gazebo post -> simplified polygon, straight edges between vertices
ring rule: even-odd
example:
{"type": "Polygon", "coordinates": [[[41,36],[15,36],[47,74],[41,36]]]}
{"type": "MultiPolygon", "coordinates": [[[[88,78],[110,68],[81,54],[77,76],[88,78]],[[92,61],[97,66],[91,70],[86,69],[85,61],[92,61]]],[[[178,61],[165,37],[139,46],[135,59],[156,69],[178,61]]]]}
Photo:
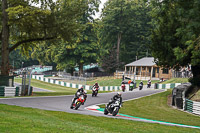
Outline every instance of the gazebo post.
{"type": "Polygon", "coordinates": [[[153,65],[151,68],[151,74],[150,78],[152,81],[153,69],[153,65]]]}
{"type": "Polygon", "coordinates": [[[131,70],[132,72],[131,76],[132,78],[132,74],[134,78],[133,67],[132,65],[131,70]]]}
{"type": "Polygon", "coordinates": [[[145,76],[145,80],[147,76],[147,67],[146,65],[145,76]]]}
{"type": "Polygon", "coordinates": [[[136,76],[136,65],[134,68],[134,73],[136,76]]]}
{"type": "Polygon", "coordinates": [[[142,65],[140,68],[140,79],[141,81],[142,71],[142,65]]]}

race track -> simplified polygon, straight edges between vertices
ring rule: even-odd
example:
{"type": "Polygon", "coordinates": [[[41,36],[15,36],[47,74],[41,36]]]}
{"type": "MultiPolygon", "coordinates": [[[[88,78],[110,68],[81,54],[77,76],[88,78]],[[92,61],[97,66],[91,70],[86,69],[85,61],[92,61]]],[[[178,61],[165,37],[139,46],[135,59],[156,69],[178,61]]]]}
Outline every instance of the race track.
{"type": "MultiPolygon", "coordinates": [[[[85,109],[83,108],[93,105],[104,103],[108,103],[108,101],[118,92],[112,92],[110,93],[99,93],[97,97],[92,97],[91,94],[88,94],[88,96],[87,100],[84,105],[80,105],[82,106],[77,110],[74,110],[70,109],[70,107],[72,99],[75,96],[70,95],[66,96],[57,96],[37,97],[33,97],[13,98],[4,98],[0,99],[0,103],[4,104],[21,106],[24,107],[38,108],[39,109],[56,111],[60,111],[72,113],[76,113],[88,115],[102,116],[106,116],[100,113],[96,113],[85,109]]],[[[148,89],[150,90],[145,89],[145,90],[138,91],[140,90],[135,90],[131,92],[123,92],[122,95],[123,101],[126,100],[138,98],[154,94],[159,93],[164,91],[165,90],[160,90],[148,89]]]]}

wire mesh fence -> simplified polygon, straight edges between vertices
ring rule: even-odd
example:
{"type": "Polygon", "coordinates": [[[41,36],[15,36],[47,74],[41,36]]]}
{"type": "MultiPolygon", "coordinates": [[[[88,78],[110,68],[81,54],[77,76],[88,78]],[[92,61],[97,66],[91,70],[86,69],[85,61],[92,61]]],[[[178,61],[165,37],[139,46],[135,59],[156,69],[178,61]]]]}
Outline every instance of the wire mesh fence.
{"type": "Polygon", "coordinates": [[[189,78],[193,77],[192,72],[190,71],[172,71],[172,77],[175,78],[189,78]]]}

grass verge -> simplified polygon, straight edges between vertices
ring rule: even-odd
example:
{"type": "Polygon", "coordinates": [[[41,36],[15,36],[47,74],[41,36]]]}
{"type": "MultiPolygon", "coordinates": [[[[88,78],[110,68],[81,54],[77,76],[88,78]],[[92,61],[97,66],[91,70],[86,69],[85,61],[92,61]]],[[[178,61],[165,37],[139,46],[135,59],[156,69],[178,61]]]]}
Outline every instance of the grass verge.
{"type": "MultiPolygon", "coordinates": [[[[99,85],[102,86],[121,86],[122,79],[117,79],[109,77],[100,77],[102,78],[98,78],[96,79],[91,81],[87,81],[88,86],[89,85],[94,85],[97,81],[99,85]]],[[[141,80],[136,80],[136,83],[137,87],[138,87],[141,80]]],[[[159,80],[152,80],[152,84],[157,83],[155,82],[159,82],[159,80]]],[[[148,84],[147,83],[147,81],[143,81],[144,85],[148,84]]]]}
{"type": "MultiPolygon", "coordinates": [[[[43,89],[45,89],[50,90],[55,92],[33,92],[33,96],[49,96],[64,95],[71,95],[76,94],[74,93],[78,90],[77,89],[68,87],[60,86],[61,85],[52,84],[45,82],[34,79],[31,79],[31,86],[43,89]]],[[[16,78],[15,77],[14,82],[21,83],[21,78],[16,78]]]]}
{"type": "Polygon", "coordinates": [[[102,133],[108,133],[119,132],[128,133],[132,132],[139,133],[137,132],[144,133],[161,133],[159,132],[166,133],[186,133],[191,132],[196,133],[200,132],[199,129],[182,128],[178,127],[161,125],[162,124],[155,124],[140,122],[125,120],[108,118],[102,117],[98,117],[86,115],[75,114],[62,112],[50,111],[28,108],[0,104],[0,120],[1,118],[0,125],[0,132],[18,133],[17,132],[23,133],[27,133],[38,132],[38,133],[49,132],[53,133],[56,132],[62,133],[71,132],[75,132],[79,133],[84,132],[91,133],[95,132],[102,133]]]}
{"type": "Polygon", "coordinates": [[[162,84],[175,83],[185,83],[189,82],[188,79],[189,78],[172,78],[168,80],[161,83],[162,84]]]}
{"type": "MultiPolygon", "coordinates": [[[[175,109],[168,105],[167,104],[168,99],[166,98],[171,94],[171,90],[168,90],[168,91],[150,96],[149,96],[135,100],[128,101],[123,104],[123,108],[120,109],[120,113],[130,115],[132,116],[145,118],[149,119],[162,121],[176,123],[183,124],[187,125],[200,126],[200,117],[175,109]]],[[[104,107],[104,105],[101,105],[101,107],[104,107]]]]}
{"type": "MultiPolygon", "coordinates": [[[[31,86],[35,87],[49,90],[53,91],[55,92],[33,92],[33,96],[51,96],[66,95],[74,95],[76,93],[77,89],[75,88],[66,87],[58,85],[45,82],[34,79],[31,79],[31,86]]],[[[21,78],[15,78],[15,82],[20,83],[21,83],[21,78]]],[[[99,91],[99,93],[112,92],[110,91],[99,91]]],[[[87,93],[90,94],[93,92],[90,90],[88,90],[87,93]]]]}
{"type": "MultiPolygon", "coordinates": [[[[172,78],[172,79],[162,82],[162,84],[173,83],[185,83],[189,82],[188,79],[189,78],[172,78]]],[[[192,98],[191,100],[200,102],[200,89],[199,91],[195,93],[195,94],[192,98]]]]}

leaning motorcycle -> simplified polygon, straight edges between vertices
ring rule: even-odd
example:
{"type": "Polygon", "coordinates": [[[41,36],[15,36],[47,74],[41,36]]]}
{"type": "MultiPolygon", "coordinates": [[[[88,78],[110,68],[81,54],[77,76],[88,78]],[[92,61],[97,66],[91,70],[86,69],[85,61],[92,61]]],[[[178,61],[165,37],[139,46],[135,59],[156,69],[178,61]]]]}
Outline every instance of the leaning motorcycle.
{"type": "Polygon", "coordinates": [[[98,88],[93,88],[92,91],[92,97],[95,96],[96,97],[98,93],[98,88]]]}
{"type": "Polygon", "coordinates": [[[78,99],[77,98],[73,104],[73,100],[72,98],[72,103],[70,108],[73,109],[73,107],[76,111],[85,101],[84,95],[80,95],[78,99]]]}
{"type": "MultiPolygon", "coordinates": [[[[122,105],[120,104],[120,100],[118,97],[118,99],[109,105],[106,105],[106,106],[104,110],[104,114],[107,115],[109,113],[113,115],[114,116],[116,116],[119,111],[119,109],[120,109],[122,105]]],[[[110,102],[111,102],[111,101],[110,100],[110,102]]]]}
{"type": "Polygon", "coordinates": [[[125,88],[125,84],[122,84],[121,87],[123,92],[125,92],[126,86],[125,88]]]}
{"type": "Polygon", "coordinates": [[[143,89],[143,85],[141,84],[139,84],[139,90],[142,90],[143,89]]]}

